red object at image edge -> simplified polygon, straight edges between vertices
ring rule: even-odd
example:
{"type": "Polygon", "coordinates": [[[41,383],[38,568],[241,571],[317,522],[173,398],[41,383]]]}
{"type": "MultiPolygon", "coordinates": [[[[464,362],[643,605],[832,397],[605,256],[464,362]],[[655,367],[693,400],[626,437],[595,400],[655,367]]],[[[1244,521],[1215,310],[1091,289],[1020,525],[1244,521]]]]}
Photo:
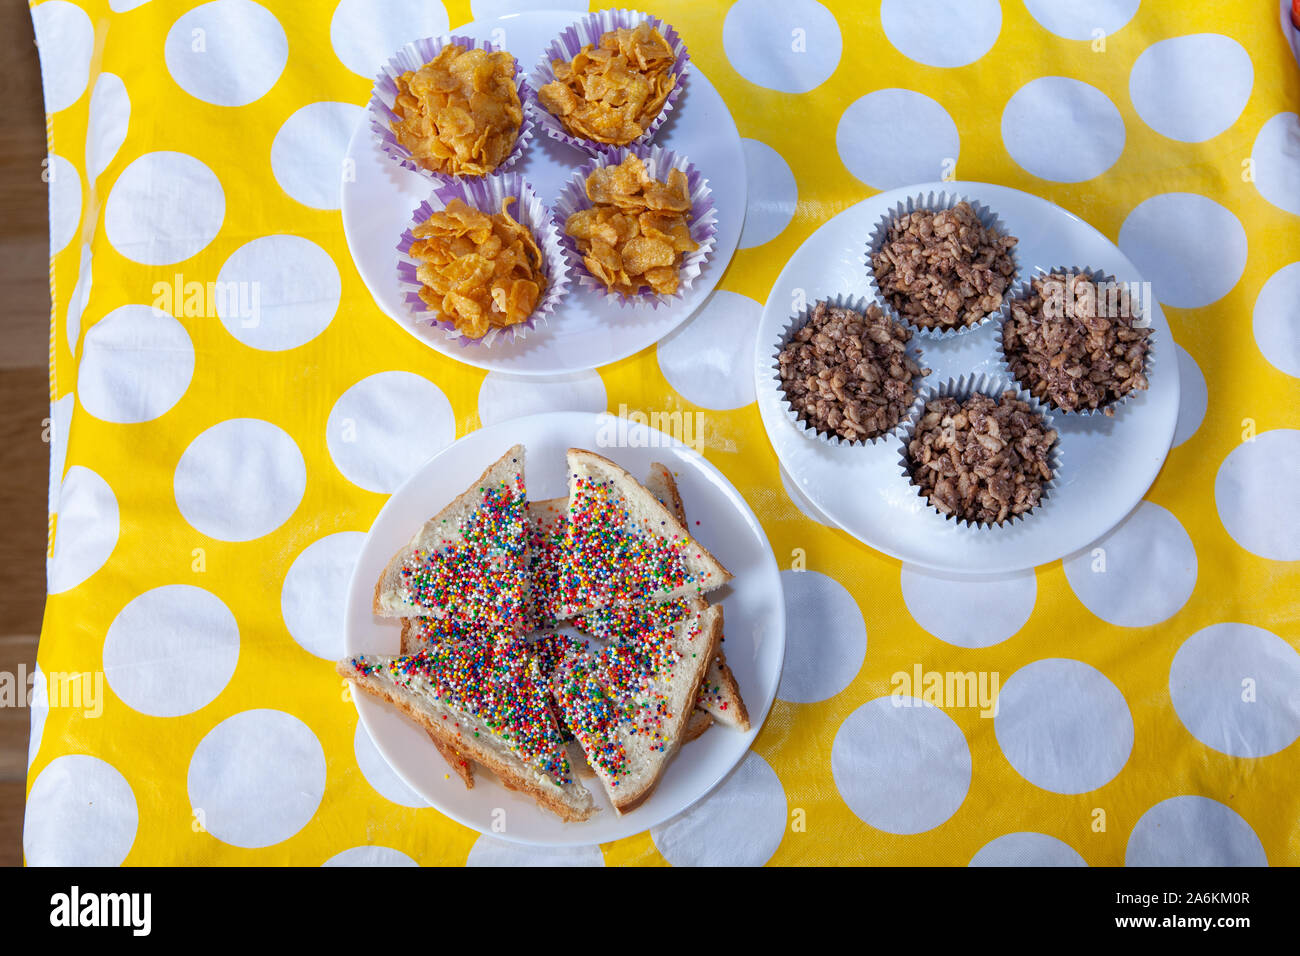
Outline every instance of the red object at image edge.
{"type": "Polygon", "coordinates": [[[1294,27],[1298,30],[1300,30],[1300,0],[1292,0],[1291,13],[1291,20],[1294,27]]]}

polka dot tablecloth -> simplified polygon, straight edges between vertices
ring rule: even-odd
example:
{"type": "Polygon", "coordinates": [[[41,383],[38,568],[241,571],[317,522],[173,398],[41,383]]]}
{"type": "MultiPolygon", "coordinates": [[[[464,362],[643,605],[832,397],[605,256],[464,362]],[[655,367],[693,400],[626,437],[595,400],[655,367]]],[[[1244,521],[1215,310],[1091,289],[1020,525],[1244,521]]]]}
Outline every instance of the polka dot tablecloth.
{"type": "Polygon", "coordinates": [[[24,847],[28,864],[628,864],[801,863],[1300,864],[1300,403],[1300,48],[1279,4],[1204,5],[1143,0],[752,0],[658,3],[731,108],[742,138],[751,193],[740,248],[717,293],[687,326],[626,361],[541,382],[480,372],[419,346],[374,306],[346,250],[338,207],[341,162],[377,64],[403,42],[470,21],[543,5],[520,0],[303,0],[45,0],[32,6],[49,115],[52,327],[49,597],[38,656],[24,847]],[[605,846],[545,852],[478,835],[440,816],[388,769],[345,700],[330,661],[342,655],[343,587],[367,529],[395,486],[425,458],[476,427],[542,409],[619,409],[700,411],[710,458],[752,503],[784,569],[789,650],[775,705],[751,752],[711,797],[663,827],[605,846]],[[764,299],[788,257],[821,223],[876,191],[947,177],[1006,184],[1057,201],[1113,238],[1153,284],[1174,329],[1183,394],[1175,446],[1144,502],[1091,550],[1026,573],[982,580],[940,578],[881,556],[826,525],[780,469],[759,423],[748,353],[764,299]],[[931,675],[971,674],[997,708],[927,695],[931,675]],[[216,282],[258,294],[259,322],[238,295],[215,302],[194,289],[216,282]]]}

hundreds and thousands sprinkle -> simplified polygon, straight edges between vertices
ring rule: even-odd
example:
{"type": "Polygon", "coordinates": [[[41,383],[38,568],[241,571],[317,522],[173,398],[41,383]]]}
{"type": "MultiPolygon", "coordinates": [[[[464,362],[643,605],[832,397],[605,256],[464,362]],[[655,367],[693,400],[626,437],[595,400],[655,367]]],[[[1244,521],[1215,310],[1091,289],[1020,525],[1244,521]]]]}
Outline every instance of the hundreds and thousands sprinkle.
{"type": "MultiPolygon", "coordinates": [[[[352,658],[352,667],[365,676],[381,671],[395,684],[431,698],[481,722],[525,761],[563,786],[572,780],[568,759],[556,721],[548,705],[545,682],[529,645],[521,639],[474,643],[444,642],[431,645],[418,654],[395,658],[352,658]]],[[[469,724],[455,727],[459,736],[478,735],[469,724]]]]}
{"type": "Polygon", "coordinates": [[[705,590],[688,572],[681,556],[692,543],[688,536],[671,531],[665,522],[664,534],[654,534],[631,516],[627,501],[614,482],[574,476],[554,593],[554,607],[575,611],[643,601],[694,584],[696,593],[705,590]]]}
{"type": "Polygon", "coordinates": [[[630,767],[624,739],[642,737],[650,749],[663,751],[671,743],[664,724],[674,717],[666,694],[673,670],[683,658],[676,641],[679,627],[688,614],[693,617],[684,640],[692,641],[700,634],[698,616],[683,600],[656,605],[604,609],[573,621],[579,629],[610,642],[598,651],[576,654],[563,663],[553,683],[555,698],[564,722],[582,744],[589,759],[615,786],[630,767]]]}
{"type": "Polygon", "coordinates": [[[419,548],[402,565],[400,592],[404,601],[439,615],[450,612],[465,619],[517,630],[521,621],[524,601],[528,531],[525,488],[521,476],[508,483],[480,489],[483,503],[457,526],[448,521],[448,532],[459,531],[460,541],[428,551],[419,548]]]}

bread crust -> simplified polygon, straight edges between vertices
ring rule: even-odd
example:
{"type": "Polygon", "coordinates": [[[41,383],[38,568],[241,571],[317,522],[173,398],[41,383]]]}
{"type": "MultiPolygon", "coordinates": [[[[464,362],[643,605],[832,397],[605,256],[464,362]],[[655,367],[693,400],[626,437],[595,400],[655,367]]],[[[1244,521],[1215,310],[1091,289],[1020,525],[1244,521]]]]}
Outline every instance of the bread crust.
{"type": "Polygon", "coordinates": [[[590,818],[596,809],[593,803],[583,810],[566,802],[534,781],[524,777],[497,755],[468,737],[461,737],[452,733],[406,699],[393,693],[385,684],[366,678],[346,660],[338,663],[337,668],[340,675],[362,690],[387,701],[422,726],[433,740],[469,757],[494,773],[506,788],[527,794],[532,797],[541,805],[567,822],[579,822],[590,818]]]}

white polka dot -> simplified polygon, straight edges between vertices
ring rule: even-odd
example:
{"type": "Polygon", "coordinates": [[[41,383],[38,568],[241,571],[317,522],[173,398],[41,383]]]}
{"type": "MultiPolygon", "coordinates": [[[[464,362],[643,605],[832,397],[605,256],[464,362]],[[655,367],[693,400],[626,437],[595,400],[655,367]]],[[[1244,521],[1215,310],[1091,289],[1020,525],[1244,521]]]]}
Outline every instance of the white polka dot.
{"type": "Polygon", "coordinates": [[[182,325],[170,315],[144,305],[126,305],[116,309],[97,322],[87,331],[78,370],[78,392],[82,407],[98,419],[118,423],[137,423],[155,419],[170,410],[186,392],[194,370],[195,354],[190,337],[182,325]]]}
{"type": "Polygon", "coordinates": [[[1091,85],[1067,77],[1051,76],[1033,80],[1020,88],[1007,103],[1001,122],[1003,142],[1015,162],[1035,176],[1057,182],[1081,182],[1102,175],[1117,161],[1124,149],[1126,134],[1122,116],[1106,94],[1091,85]]]}
{"type": "Polygon", "coordinates": [[[224,843],[247,848],[266,847],[290,838],[305,826],[316,812],[325,790],[326,766],[323,750],[315,735],[301,720],[279,710],[260,709],[241,712],[222,721],[200,741],[189,763],[187,787],[192,810],[197,811],[207,833],[224,843]]]}
{"type": "Polygon", "coordinates": [[[1077,867],[1088,866],[1080,854],[1067,844],[1056,838],[1038,832],[1016,832],[992,840],[979,850],[968,864],[973,867],[1077,867]]]}
{"type": "Polygon", "coordinates": [[[994,727],[1000,749],[1017,772],[1035,786],[1056,793],[1075,794],[1097,789],[1112,780],[1125,765],[1133,746],[1134,726],[1125,698],[1108,678],[1090,665],[1071,659],[1043,659],[1024,666],[1007,679],[999,695],[994,727]]]}
{"type": "Polygon", "coordinates": [[[52,403],[50,430],[50,475],[48,501],[48,510],[52,515],[58,511],[59,491],[66,463],[68,434],[72,415],[76,400],[75,393],[70,392],[52,403]]]}
{"type": "Polygon", "coordinates": [[[1238,42],[1220,34],[1195,34],[1166,39],[1148,46],[1134,63],[1129,82],[1130,95],[1136,112],[1155,131],[1174,140],[1196,143],[1211,139],[1235,124],[1250,97],[1254,75],[1251,57],[1238,42]]]}
{"type": "Polygon", "coordinates": [[[1260,433],[1251,441],[1243,442],[1227,456],[1216,475],[1215,500],[1220,519],[1229,535],[1245,550],[1264,558],[1281,561],[1300,561],[1300,499],[1295,492],[1295,476],[1300,473],[1300,431],[1292,429],[1278,429],[1260,433]]]}
{"type": "Polygon", "coordinates": [[[1172,446],[1176,447],[1187,441],[1198,429],[1208,408],[1208,391],[1206,381],[1199,367],[1189,353],[1175,343],[1179,372],[1180,398],[1178,419],[1172,446]]]}
{"type": "Polygon", "coordinates": [[[113,690],[128,706],[149,716],[172,717],[193,713],[212,702],[227,685],[236,668],[240,650],[239,624],[224,603],[210,592],[194,586],[177,584],[155,588],[131,600],[115,617],[106,634],[103,649],[105,678],[113,690]]]}
{"type": "Polygon", "coordinates": [[[717,289],[691,320],[660,341],[656,350],[658,365],[671,386],[691,403],[707,408],[722,410],[740,408],[755,401],[755,384],[752,372],[754,343],[763,305],[745,295],[717,289]]]}
{"type": "Polygon", "coordinates": [[[912,60],[934,67],[960,67],[974,62],[990,51],[1000,34],[1002,14],[998,0],[883,0],[881,7],[881,23],[886,36],[896,49],[912,60]]]}
{"type": "Polygon", "coordinates": [[[93,27],[89,18],[78,6],[64,0],[48,0],[31,8],[35,35],[39,51],[46,113],[54,114],[70,106],[81,97],[88,84],[90,63],[95,43],[93,27]]]}
{"type": "Polygon", "coordinates": [[[227,331],[246,346],[268,351],[278,351],[296,348],[315,338],[331,323],[337,311],[341,295],[341,279],[333,258],[313,241],[294,235],[273,235],[252,240],[239,248],[226,260],[217,278],[225,294],[216,297],[216,311],[227,331]]]}
{"type": "Polygon", "coordinates": [[[1256,300],[1253,315],[1254,336],[1258,347],[1268,362],[1281,371],[1295,377],[1300,377],[1300,261],[1280,268],[1265,283],[1256,300]]]}
{"type": "Polygon", "coordinates": [[[78,265],[78,276],[65,313],[65,337],[70,353],[76,356],[82,317],[87,306],[93,282],[92,263],[93,255],[89,244],[83,244],[78,265]]]}
{"type": "Polygon", "coordinates": [[[1220,623],[1203,629],[1187,639],[1176,653],[1169,674],[1171,701],[1183,724],[1199,741],[1227,755],[1243,757],[1265,757],[1291,746],[1300,736],[1300,655],[1290,644],[1263,628],[1237,623],[1220,623]]]}
{"type": "Polygon", "coordinates": [[[382,797],[401,806],[412,808],[423,808],[429,806],[428,802],[412,790],[396,773],[378,751],[363,724],[358,720],[354,737],[354,753],[358,766],[369,785],[382,797]]]}
{"type": "Polygon", "coordinates": [[[1188,866],[1211,867],[1236,866],[1268,866],[1268,860],[1259,838],[1249,824],[1237,813],[1215,800],[1203,796],[1186,795],[1163,800],[1144,813],[1133,829],[1127,845],[1125,862],[1127,866],[1188,866]]]}
{"type": "Polygon", "coordinates": [[[97,473],[83,466],[73,465],[68,470],[60,486],[53,555],[49,564],[47,589],[50,594],[61,593],[79,585],[102,567],[109,558],[117,544],[119,529],[119,514],[117,500],[111,488],[97,473]]]}
{"type": "Polygon", "coordinates": [[[178,18],[167,34],[163,51],[168,71],[181,88],[198,99],[220,106],[243,106],[260,99],[275,85],[287,62],[288,44],[284,29],[274,15],[264,7],[249,0],[214,0],[195,7],[178,18]]]}
{"type": "Polygon", "coordinates": [[[751,750],[726,779],[702,801],[674,819],[651,829],[651,836],[657,849],[673,866],[761,866],[769,860],[781,844],[787,822],[787,800],[780,779],[766,760],[751,750]]]}
{"type": "Polygon", "coordinates": [[[1025,0],[1025,4],[1032,16],[1046,29],[1062,38],[1076,40],[1092,40],[1096,38],[1094,31],[1100,30],[1102,34],[1108,36],[1118,31],[1126,25],[1137,11],[1141,0],[1025,0]]]}
{"type": "Polygon", "coordinates": [[[79,227],[82,208],[82,181],[78,171],[72,163],[57,154],[51,154],[48,161],[47,172],[49,195],[49,231],[51,256],[62,251],[75,236],[79,227]]]}
{"type": "Polygon", "coordinates": [[[85,149],[85,159],[88,178],[93,181],[102,173],[113,160],[124,141],[128,130],[131,107],[129,96],[120,77],[111,73],[101,73],[97,79],[91,97],[85,149]]]}
{"type": "Polygon", "coordinates": [[[1191,596],[1197,579],[1198,565],[1195,549],[1185,529],[1173,514],[1158,504],[1144,500],[1123,522],[1088,548],[1064,560],[1064,570],[1071,588],[1082,603],[1096,616],[1114,625],[1125,627],[1143,627],[1157,624],[1176,614],[1191,596]]]}
{"type": "Polygon", "coordinates": [[[34,669],[34,679],[29,693],[30,727],[27,764],[29,772],[38,754],[43,737],[44,726],[48,715],[48,695],[45,677],[38,663],[34,669]]]}
{"type": "Polygon", "coordinates": [[[599,846],[550,847],[517,844],[482,834],[472,846],[466,864],[472,867],[604,867],[604,858],[599,846]]]}
{"type": "Polygon", "coordinates": [[[340,532],[323,537],[312,543],[295,558],[284,579],[281,596],[281,612],[290,635],[307,652],[327,660],[337,660],[345,655],[343,624],[348,585],[365,536],[362,532],[340,532]]]}
{"type": "Polygon", "coordinates": [[[779,466],[780,477],[784,491],[789,499],[803,515],[813,521],[829,527],[836,527],[805,494],[798,486],[783,466],[779,466]]]}
{"type": "Polygon", "coordinates": [[[781,576],[785,599],[787,644],[785,659],[777,695],[782,700],[799,703],[809,703],[829,699],[844,690],[858,673],[865,657],[867,638],[864,620],[855,600],[839,582],[819,572],[783,570],[781,576]]]}
{"type": "Polygon", "coordinates": [[[306,484],[305,462],[294,440],[276,425],[257,419],[232,419],[213,426],[198,435],[182,454],[174,475],[174,495],[183,517],[199,532],[222,541],[247,541],[266,535],[283,524],[300,504],[306,484]]]}
{"type": "Polygon", "coordinates": [[[132,789],[120,772],[103,760],[89,755],[72,754],[57,757],[44,768],[33,785],[27,801],[24,821],[23,848],[28,866],[117,867],[123,863],[135,840],[138,823],[138,808],[132,789]]]}
{"type": "Polygon", "coordinates": [[[776,150],[759,140],[746,138],[741,140],[744,155],[748,190],[745,219],[738,247],[744,249],[763,245],[778,236],[790,223],[795,213],[798,201],[797,184],[788,163],[776,150]]]}
{"type": "Polygon", "coordinates": [[[340,852],[321,865],[325,867],[417,867],[417,863],[407,855],[391,848],[379,846],[358,846],[340,852]]]}
{"type": "Polygon", "coordinates": [[[566,0],[561,4],[557,4],[555,0],[471,0],[470,8],[475,20],[492,19],[513,14],[555,10],[557,5],[567,10],[577,10],[586,11],[589,7],[587,0],[566,0]]]}
{"type": "Polygon", "coordinates": [[[327,424],[327,447],[336,467],[349,480],[367,490],[390,494],[433,454],[450,444],[455,436],[455,420],[449,401],[435,384],[415,374],[402,371],[391,371],[372,375],[358,382],[341,395],[332,408],[327,424]]]}
{"type": "Polygon", "coordinates": [[[109,6],[112,11],[116,13],[126,12],[150,2],[150,0],[109,0],[109,6]]]}
{"type": "Polygon", "coordinates": [[[849,106],[839,120],[836,135],[837,152],[850,173],[869,186],[882,190],[941,179],[947,167],[954,168],[960,152],[960,141],[957,127],[943,106],[928,96],[905,89],[882,89],[865,95],[849,106]],[[889,136],[877,135],[880,129],[892,130],[889,136]]]}
{"type": "Polygon", "coordinates": [[[736,0],[727,11],[723,26],[724,51],[731,66],[747,80],[761,87],[787,93],[806,93],[825,82],[837,68],[842,51],[842,39],[835,17],[826,7],[814,0],[736,0]]]}
{"type": "Polygon", "coordinates": [[[371,80],[401,46],[412,40],[444,34],[449,30],[448,16],[443,4],[419,0],[341,0],[335,9],[330,24],[331,45],[342,64],[353,72],[371,80]]]}
{"type": "Polygon", "coordinates": [[[1247,256],[1247,237],[1240,221],[1231,211],[1205,196],[1189,193],[1166,193],[1148,198],[1131,211],[1120,229],[1119,245],[1137,267],[1145,280],[1152,283],[1154,294],[1160,302],[1177,308],[1196,308],[1216,302],[1236,285],[1244,270],[1247,256]]]}
{"type": "Polygon", "coordinates": [[[969,648],[989,647],[1008,639],[1023,627],[1031,615],[1036,599],[1036,575],[1032,569],[1014,574],[983,577],[943,575],[905,565],[901,572],[901,590],[908,610],[919,625],[935,637],[952,645],[969,648]]]}
{"type": "Polygon", "coordinates": [[[148,265],[170,265],[189,258],[204,249],[219,232],[225,217],[225,195],[216,175],[200,161],[184,153],[163,151],[144,154],[131,162],[114,183],[105,207],[105,231],[110,244],[122,255],[136,262],[148,265]]]}
{"type": "Polygon", "coordinates": [[[493,371],[485,376],[478,395],[478,411],[483,426],[492,425],[507,420],[543,412],[562,411],[581,411],[600,412],[606,410],[607,396],[603,381],[596,371],[585,371],[554,377],[519,376],[493,371]]]}
{"type": "Polygon", "coordinates": [[[281,126],[272,144],[271,165],[277,182],[288,195],[304,205],[319,209],[339,209],[341,202],[340,193],[348,144],[363,111],[358,105],[338,102],[316,102],[298,109],[281,126]]]}
{"type": "Polygon", "coordinates": [[[1261,196],[1276,207],[1300,216],[1300,115],[1293,112],[1284,112],[1276,115],[1265,123],[1255,141],[1251,157],[1254,162],[1255,185],[1261,196]]]}
{"type": "Polygon", "coordinates": [[[894,834],[918,834],[932,829],[947,821],[962,804],[969,789],[972,769],[970,751],[961,730],[947,714],[915,697],[890,696],[868,701],[850,714],[837,731],[832,747],[831,768],[836,788],[852,812],[870,826],[894,834]]]}

